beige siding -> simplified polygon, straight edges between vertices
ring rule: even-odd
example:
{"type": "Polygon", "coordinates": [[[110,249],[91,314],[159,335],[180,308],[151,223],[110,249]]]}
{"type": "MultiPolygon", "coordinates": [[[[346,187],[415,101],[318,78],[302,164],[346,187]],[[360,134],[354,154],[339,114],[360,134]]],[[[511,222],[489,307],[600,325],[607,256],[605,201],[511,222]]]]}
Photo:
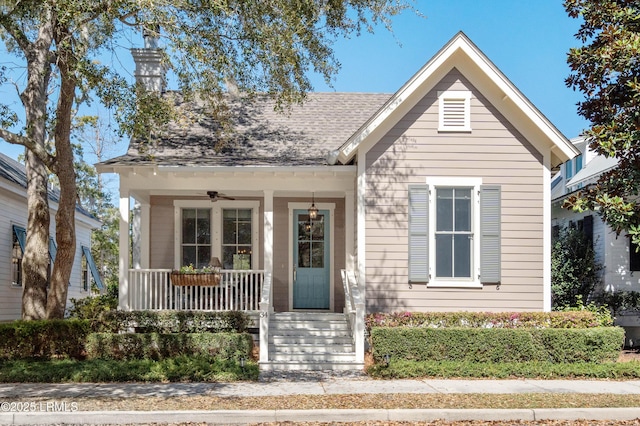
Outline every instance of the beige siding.
{"type": "MultiPolygon", "coordinates": [[[[274,263],[273,290],[274,310],[279,311],[289,311],[289,272],[290,268],[289,249],[289,226],[288,203],[293,202],[308,203],[310,198],[275,198],[274,199],[274,263]]],[[[151,198],[150,221],[151,225],[150,234],[150,268],[172,268],[174,263],[174,200],[179,198],[163,196],[155,196],[151,198]]],[[[344,293],[339,271],[345,267],[345,220],[344,199],[329,199],[315,198],[316,203],[335,203],[334,220],[334,240],[332,244],[332,253],[334,257],[334,269],[333,273],[334,291],[334,305],[336,311],[342,311],[344,306],[344,293]]],[[[263,246],[260,250],[259,268],[263,268],[263,246]]],[[[261,218],[260,221],[260,245],[263,240],[263,232],[261,218]]],[[[260,218],[263,216],[263,204],[261,199],[260,218]]]]}
{"type": "Polygon", "coordinates": [[[366,153],[367,183],[366,228],[366,270],[368,311],[429,310],[442,311],[463,310],[480,311],[543,310],[543,174],[542,155],[516,131],[455,68],[376,144],[366,153]],[[408,226],[407,185],[424,184],[426,177],[480,177],[484,184],[501,185],[502,219],[502,285],[486,285],[478,289],[446,288],[429,288],[425,284],[409,286],[407,272],[408,226]],[[437,92],[446,90],[471,90],[471,133],[438,133],[438,117],[437,92]]]}

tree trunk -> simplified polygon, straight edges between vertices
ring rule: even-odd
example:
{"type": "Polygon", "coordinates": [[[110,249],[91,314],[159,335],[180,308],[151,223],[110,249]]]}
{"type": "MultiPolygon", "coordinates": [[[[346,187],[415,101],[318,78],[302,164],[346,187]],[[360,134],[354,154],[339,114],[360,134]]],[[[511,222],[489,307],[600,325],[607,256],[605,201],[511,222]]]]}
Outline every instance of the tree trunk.
{"type": "MultiPolygon", "coordinates": [[[[50,215],[48,201],[48,171],[44,162],[32,150],[26,150],[27,198],[28,213],[25,250],[22,264],[23,276],[22,318],[26,320],[42,319],[46,317],[46,305],[49,268],[49,237],[50,215]]],[[[28,75],[27,85],[20,97],[25,109],[27,127],[26,136],[37,146],[44,147],[46,138],[47,90],[50,73],[48,55],[53,36],[51,22],[40,27],[38,39],[25,54],[27,59],[28,75]]]]}
{"type": "Polygon", "coordinates": [[[54,131],[54,137],[56,152],[54,171],[58,177],[60,188],[60,196],[58,208],[56,215],[56,241],[59,246],[53,268],[48,296],[46,313],[48,319],[63,318],[65,310],[68,291],[68,285],[72,270],[76,247],[75,232],[75,211],[77,195],[73,152],[70,141],[72,109],[75,96],[76,82],[75,77],[70,69],[70,63],[73,57],[72,53],[62,47],[59,40],[66,35],[65,28],[58,28],[57,38],[59,53],[57,66],[60,70],[61,85],[56,112],[56,123],[54,131]]]}

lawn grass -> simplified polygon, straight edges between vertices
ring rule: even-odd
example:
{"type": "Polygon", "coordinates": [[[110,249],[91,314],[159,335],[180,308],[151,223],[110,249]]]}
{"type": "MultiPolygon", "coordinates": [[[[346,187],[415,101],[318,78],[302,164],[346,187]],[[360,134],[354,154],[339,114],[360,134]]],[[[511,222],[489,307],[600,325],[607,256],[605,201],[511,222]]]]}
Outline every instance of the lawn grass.
{"type": "MultiPolygon", "coordinates": [[[[202,395],[192,396],[162,397],[78,397],[71,399],[60,398],[55,400],[75,402],[81,411],[145,411],[216,410],[275,410],[298,409],[302,410],[317,409],[466,409],[476,408],[507,409],[621,407],[640,407],[640,395],[585,394],[532,393],[510,394],[400,394],[299,395],[246,397],[222,397],[202,395]]],[[[42,401],[49,401],[45,398],[21,398],[21,402],[42,401]]]]}
{"type": "Polygon", "coordinates": [[[367,369],[367,374],[374,378],[387,379],[430,378],[489,378],[498,379],[521,378],[554,379],[614,379],[619,380],[640,378],[640,361],[600,363],[562,363],[540,362],[505,363],[476,363],[460,361],[419,361],[391,360],[388,366],[383,364],[370,365],[367,369]]]}
{"type": "Polygon", "coordinates": [[[234,361],[200,356],[181,356],[157,361],[147,359],[122,361],[108,360],[85,360],[81,361],[69,359],[53,360],[22,360],[0,361],[0,383],[38,383],[125,382],[228,382],[240,380],[258,380],[258,365],[253,362],[248,362],[244,368],[234,361]]]}
{"type": "MultiPolygon", "coordinates": [[[[236,361],[203,356],[182,356],[158,361],[145,359],[122,361],[93,359],[81,361],[68,359],[54,360],[22,360],[0,361],[0,383],[70,383],[94,382],[98,383],[113,382],[214,382],[257,381],[259,374],[257,362],[249,361],[243,369],[236,361]]],[[[594,363],[574,363],[570,364],[537,362],[509,363],[480,363],[445,361],[436,362],[432,361],[423,362],[399,360],[392,360],[388,366],[379,364],[369,365],[366,370],[369,377],[381,379],[436,378],[478,378],[507,379],[511,378],[564,379],[606,379],[623,380],[640,379],[640,361],[616,362],[598,364],[594,363]]]]}

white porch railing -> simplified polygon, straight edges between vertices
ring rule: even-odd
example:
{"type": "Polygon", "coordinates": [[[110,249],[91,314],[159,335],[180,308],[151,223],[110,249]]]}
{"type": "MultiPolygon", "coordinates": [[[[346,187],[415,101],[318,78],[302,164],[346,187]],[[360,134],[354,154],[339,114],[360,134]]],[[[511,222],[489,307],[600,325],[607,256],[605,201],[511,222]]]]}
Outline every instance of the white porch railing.
{"type": "Polygon", "coordinates": [[[344,311],[349,321],[352,333],[355,348],[356,362],[364,363],[365,342],[364,338],[365,332],[365,313],[364,298],[358,285],[357,280],[353,271],[341,270],[341,274],[345,293],[345,306],[344,311]]]}
{"type": "Polygon", "coordinates": [[[272,298],[272,292],[271,288],[272,284],[272,279],[271,274],[266,274],[262,288],[262,292],[260,302],[260,320],[259,324],[260,330],[260,351],[259,362],[264,363],[269,361],[269,317],[273,311],[272,298]]]}
{"type": "Polygon", "coordinates": [[[128,305],[130,310],[187,310],[228,311],[232,310],[253,311],[259,311],[261,288],[264,281],[264,270],[222,270],[220,284],[216,286],[176,286],[171,284],[170,275],[171,269],[129,269],[128,297],[128,305]]]}

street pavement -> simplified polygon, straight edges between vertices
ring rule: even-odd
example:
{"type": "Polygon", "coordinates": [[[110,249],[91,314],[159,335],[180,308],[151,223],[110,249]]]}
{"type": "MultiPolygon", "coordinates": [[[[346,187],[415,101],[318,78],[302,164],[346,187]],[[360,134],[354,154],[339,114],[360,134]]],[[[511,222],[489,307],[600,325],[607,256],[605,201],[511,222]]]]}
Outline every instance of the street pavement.
{"type": "Polygon", "coordinates": [[[233,410],[195,411],[111,411],[101,412],[79,411],[81,407],[57,405],[59,399],[87,398],[96,397],[105,398],[189,396],[202,395],[229,397],[358,394],[375,393],[440,394],[470,393],[503,394],[519,393],[640,394],[640,380],[626,381],[592,380],[533,380],[525,379],[503,380],[374,380],[362,375],[340,375],[317,372],[309,374],[275,373],[264,374],[258,382],[141,384],[137,383],[57,384],[0,384],[1,411],[0,424],[52,424],[69,423],[114,424],[204,422],[212,424],[243,424],[259,422],[292,422],[319,421],[326,422],[378,420],[388,421],[475,420],[500,420],[504,421],[525,420],[638,420],[640,425],[640,407],[622,408],[510,409],[391,409],[335,410],[233,410]],[[43,398],[45,403],[28,412],[17,411],[19,401],[33,397],[43,398]],[[50,398],[51,406],[45,404],[50,398]]]}

